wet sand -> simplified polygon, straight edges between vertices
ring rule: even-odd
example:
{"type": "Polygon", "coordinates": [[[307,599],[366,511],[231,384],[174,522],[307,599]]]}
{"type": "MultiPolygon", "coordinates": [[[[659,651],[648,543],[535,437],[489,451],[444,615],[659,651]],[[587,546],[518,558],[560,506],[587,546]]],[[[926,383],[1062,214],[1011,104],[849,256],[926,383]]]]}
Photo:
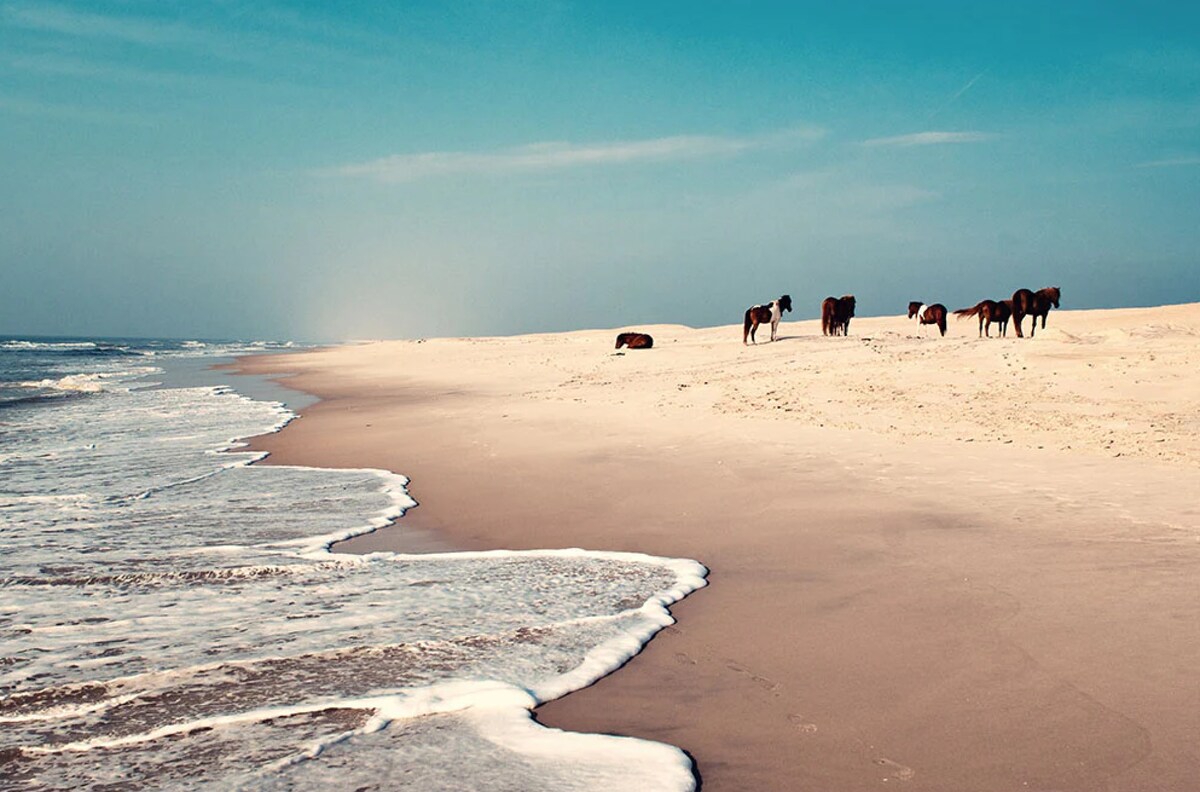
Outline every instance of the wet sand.
{"type": "Polygon", "coordinates": [[[411,476],[411,493],[421,504],[393,527],[349,544],[355,549],[583,547],[695,558],[711,568],[710,585],[673,608],[678,619],[620,672],[538,710],[539,721],[559,728],[633,735],[673,743],[693,754],[706,789],[866,790],[898,785],[925,790],[1181,790],[1193,788],[1200,769],[1200,411],[1200,305],[1118,311],[1054,312],[1036,339],[977,340],[973,323],[952,324],[949,338],[920,337],[902,318],[855,319],[849,339],[822,339],[815,322],[786,323],[779,343],[742,348],[739,328],[649,327],[656,349],[613,355],[611,330],[506,338],[389,342],[244,361],[247,371],[296,373],[287,384],[323,398],[284,431],[259,441],[277,463],[386,468],[411,476]]]}

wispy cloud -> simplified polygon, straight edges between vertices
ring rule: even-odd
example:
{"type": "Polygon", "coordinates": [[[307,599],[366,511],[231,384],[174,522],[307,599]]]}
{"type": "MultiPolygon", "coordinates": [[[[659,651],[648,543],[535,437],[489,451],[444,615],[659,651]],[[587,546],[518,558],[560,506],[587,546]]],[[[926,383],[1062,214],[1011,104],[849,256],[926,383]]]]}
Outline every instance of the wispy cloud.
{"type": "Polygon", "coordinates": [[[129,17],[118,17],[77,11],[55,5],[25,4],[16,3],[4,6],[2,13],[5,21],[16,26],[28,29],[71,36],[119,40],[128,43],[151,46],[165,46],[194,43],[197,36],[196,32],[181,25],[129,17]]]}
{"type": "Polygon", "coordinates": [[[545,142],[488,152],[441,151],[394,155],[360,163],[348,164],[323,171],[335,175],[364,178],[387,182],[409,182],[421,179],[456,174],[486,174],[547,171],[589,166],[620,165],[642,162],[662,162],[735,156],[753,150],[790,147],[817,140],[825,134],[817,127],[803,127],[771,134],[741,137],[682,135],[642,140],[587,144],[575,144],[567,142],[545,142]]]}
{"type": "Polygon", "coordinates": [[[154,71],[147,69],[125,67],[51,55],[17,56],[9,61],[9,65],[20,70],[57,77],[92,79],[175,87],[187,85],[196,78],[188,75],[154,71]]]}
{"type": "Polygon", "coordinates": [[[150,126],[161,122],[161,118],[145,114],[127,113],[81,106],[34,101],[0,95],[0,114],[9,114],[32,117],[40,117],[89,123],[134,126],[150,126]]]}
{"type": "Polygon", "coordinates": [[[284,26],[269,14],[257,14],[248,22],[241,19],[245,12],[201,14],[199,24],[189,24],[162,14],[155,16],[88,12],[50,3],[32,2],[12,2],[0,6],[0,23],[49,36],[92,40],[109,45],[132,46],[151,50],[192,52],[218,58],[226,62],[260,64],[279,61],[290,65],[294,60],[370,64],[374,61],[338,44],[298,34],[295,25],[284,26]]]}
{"type": "Polygon", "coordinates": [[[1183,157],[1147,161],[1138,164],[1137,167],[1142,168],[1165,168],[1195,166],[1200,165],[1200,156],[1187,156],[1183,157]]]}
{"type": "Polygon", "coordinates": [[[874,138],[863,141],[861,145],[869,147],[907,147],[982,142],[995,138],[994,134],[975,131],[958,132],[938,131],[926,131],[911,134],[889,137],[874,138]]]}

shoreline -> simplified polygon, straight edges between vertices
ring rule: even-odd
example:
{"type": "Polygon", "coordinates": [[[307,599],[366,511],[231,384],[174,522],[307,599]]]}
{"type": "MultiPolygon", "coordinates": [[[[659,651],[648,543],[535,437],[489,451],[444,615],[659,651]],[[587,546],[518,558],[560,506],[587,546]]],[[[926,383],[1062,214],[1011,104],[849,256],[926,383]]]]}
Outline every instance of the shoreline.
{"type": "Polygon", "coordinates": [[[783,344],[741,349],[728,329],[655,328],[656,355],[612,356],[603,331],[525,337],[398,342],[238,361],[242,370],[297,373],[284,384],[324,398],[279,434],[253,441],[273,462],[391,469],[409,477],[418,507],[373,536],[376,549],[397,549],[415,529],[460,549],[581,547],[696,559],[710,568],[710,586],[671,607],[676,620],[619,672],[537,709],[540,723],[570,730],[625,734],[674,744],[692,755],[707,789],[869,789],[889,779],[924,789],[1144,789],[1184,784],[1196,767],[1188,744],[1200,718],[1172,693],[1194,682],[1182,660],[1198,645],[1196,628],[1181,628],[1177,616],[1200,604],[1187,581],[1194,572],[1194,512],[1181,505],[1200,479],[1187,436],[1167,436],[1162,463],[1135,430],[1117,438],[1135,459],[1080,452],[1072,435],[1040,448],[983,436],[950,444],[920,429],[938,399],[903,406],[884,416],[897,430],[812,425],[827,374],[853,384],[855,361],[823,360],[815,374],[803,368],[835,344],[849,354],[912,356],[929,372],[943,363],[937,355],[965,356],[976,367],[1019,354],[1023,367],[1053,365],[1067,344],[1095,364],[1095,351],[1069,339],[1124,319],[1119,312],[1054,312],[1048,333],[1031,342],[910,339],[892,318],[855,320],[849,340],[797,337],[813,323],[786,323],[783,344]],[[761,403],[778,379],[749,390],[735,367],[770,357],[784,358],[806,387],[778,410],[761,403]],[[1164,671],[1153,648],[1173,650],[1164,671]],[[755,409],[735,412],[733,402],[744,395],[755,409]],[[1103,551],[1120,548],[1117,569],[1103,551]]]}

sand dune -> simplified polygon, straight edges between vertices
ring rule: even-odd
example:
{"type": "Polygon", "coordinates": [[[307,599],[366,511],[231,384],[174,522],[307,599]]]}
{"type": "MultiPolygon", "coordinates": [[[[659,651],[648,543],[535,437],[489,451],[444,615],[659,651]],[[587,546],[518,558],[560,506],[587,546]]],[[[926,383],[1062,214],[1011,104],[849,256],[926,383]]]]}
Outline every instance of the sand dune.
{"type": "MultiPolygon", "coordinates": [[[[604,405],[634,405],[646,409],[726,414],[750,414],[815,426],[957,442],[1006,444],[1200,464],[1200,304],[1162,307],[1097,311],[1054,311],[1035,339],[1004,338],[978,339],[975,319],[952,320],[946,338],[901,316],[856,318],[849,337],[824,338],[817,320],[783,323],[778,342],[741,347],[739,326],[693,329],[676,325],[638,325],[656,338],[656,349],[604,354],[618,329],[494,338],[424,340],[421,376],[439,375],[453,383],[462,367],[494,369],[487,378],[523,397],[604,405]],[[431,356],[445,354],[444,370],[431,356]]],[[[339,353],[339,369],[361,364],[371,374],[405,355],[410,342],[398,341],[361,348],[356,364],[339,353]]]]}

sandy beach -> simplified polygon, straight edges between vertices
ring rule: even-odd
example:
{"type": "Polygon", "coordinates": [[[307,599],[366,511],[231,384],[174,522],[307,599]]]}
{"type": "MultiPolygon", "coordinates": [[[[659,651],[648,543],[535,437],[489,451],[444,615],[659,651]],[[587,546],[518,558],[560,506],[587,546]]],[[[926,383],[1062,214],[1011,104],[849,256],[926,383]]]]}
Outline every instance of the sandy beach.
{"type": "Polygon", "coordinates": [[[1053,311],[1035,339],[977,339],[975,320],[954,321],[945,339],[898,316],[854,319],[848,338],[823,338],[817,321],[784,322],[778,342],[742,347],[740,327],[645,326],[526,336],[376,342],[240,361],[243,372],[286,375],[285,384],[321,398],[282,432],[255,440],[275,464],[384,468],[409,476],[418,506],[395,525],[347,544],[352,551],[584,547],[696,559],[710,568],[709,585],[672,609],[677,619],[625,667],[586,689],[539,708],[538,720],[557,728],[638,736],[677,745],[694,757],[704,789],[859,790],[1189,790],[1200,781],[1200,304],[1099,311],[1053,311]],[[612,337],[626,328],[652,333],[655,348],[614,353],[612,337]]]}

